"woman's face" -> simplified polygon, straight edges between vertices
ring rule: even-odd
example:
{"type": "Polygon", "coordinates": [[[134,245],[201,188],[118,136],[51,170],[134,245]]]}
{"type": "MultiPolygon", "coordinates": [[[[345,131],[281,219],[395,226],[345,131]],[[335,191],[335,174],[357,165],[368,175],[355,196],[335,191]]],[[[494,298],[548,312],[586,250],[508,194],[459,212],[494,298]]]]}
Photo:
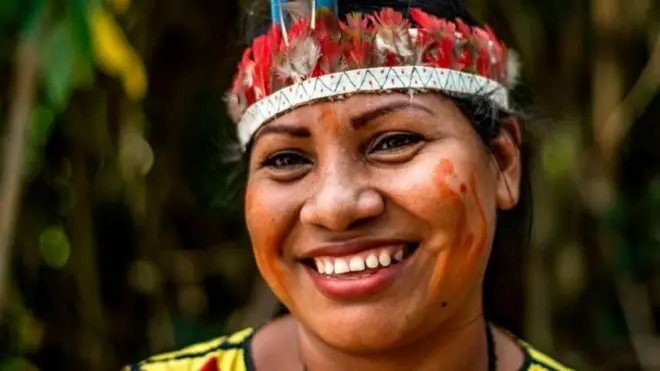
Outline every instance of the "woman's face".
{"type": "Polygon", "coordinates": [[[461,327],[481,314],[481,287],[496,222],[496,210],[514,207],[518,199],[520,168],[516,141],[505,130],[487,149],[471,125],[451,100],[437,94],[406,95],[402,94],[357,95],[341,101],[319,103],[299,108],[265,125],[254,135],[246,200],[246,219],[259,269],[271,288],[309,332],[334,347],[356,351],[378,350],[398,345],[440,328],[461,327]]]}

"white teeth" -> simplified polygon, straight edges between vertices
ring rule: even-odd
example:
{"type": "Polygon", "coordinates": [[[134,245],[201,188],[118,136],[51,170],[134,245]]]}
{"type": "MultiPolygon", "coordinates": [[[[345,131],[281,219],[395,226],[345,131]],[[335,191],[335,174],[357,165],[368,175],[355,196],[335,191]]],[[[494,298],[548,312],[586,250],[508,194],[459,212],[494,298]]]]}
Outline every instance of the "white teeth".
{"type": "Polygon", "coordinates": [[[392,250],[384,249],[378,252],[372,253],[365,257],[364,255],[357,255],[343,258],[327,257],[315,258],[314,261],[317,271],[321,274],[328,275],[339,275],[351,272],[360,272],[369,269],[376,269],[380,267],[388,267],[395,263],[404,261],[404,248],[401,248],[392,253],[392,250]]]}
{"type": "Polygon", "coordinates": [[[321,260],[317,258],[314,259],[317,271],[321,274],[324,273],[325,267],[325,263],[321,260]]]}
{"type": "Polygon", "coordinates": [[[379,264],[378,258],[374,255],[372,254],[368,256],[368,257],[366,260],[366,266],[371,269],[377,268],[379,264]]]}
{"type": "Polygon", "coordinates": [[[403,260],[404,254],[404,253],[403,249],[401,249],[396,252],[393,257],[394,257],[395,260],[399,262],[403,260]]]}
{"type": "Polygon", "coordinates": [[[334,265],[333,263],[329,261],[325,261],[324,273],[327,275],[332,275],[334,271],[334,265]]]}
{"type": "Polygon", "coordinates": [[[364,271],[365,269],[365,263],[364,261],[361,257],[357,256],[351,258],[349,264],[350,271],[355,272],[364,271]]]}
{"type": "Polygon", "coordinates": [[[342,274],[348,272],[349,272],[349,268],[348,264],[345,260],[341,258],[337,258],[334,263],[334,274],[342,274]]]}
{"type": "Polygon", "coordinates": [[[381,265],[385,267],[388,267],[391,263],[391,258],[389,254],[385,251],[382,251],[380,254],[378,259],[381,265]]]}

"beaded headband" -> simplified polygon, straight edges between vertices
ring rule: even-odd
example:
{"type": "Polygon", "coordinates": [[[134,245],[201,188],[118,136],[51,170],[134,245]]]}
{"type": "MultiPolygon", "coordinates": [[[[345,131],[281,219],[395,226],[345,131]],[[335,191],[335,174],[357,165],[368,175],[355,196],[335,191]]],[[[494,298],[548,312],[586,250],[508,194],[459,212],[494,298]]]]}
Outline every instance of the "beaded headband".
{"type": "Polygon", "coordinates": [[[344,22],[335,17],[336,1],[318,0],[310,2],[271,0],[273,24],[267,33],[256,38],[251,46],[244,52],[228,100],[230,114],[238,126],[240,143],[245,146],[260,127],[274,118],[300,106],[325,99],[340,99],[358,93],[377,93],[396,91],[416,92],[435,91],[456,96],[482,95],[502,110],[509,111],[509,90],[514,86],[518,73],[517,58],[495,36],[489,27],[470,27],[459,19],[454,22],[437,18],[418,9],[410,9],[411,23],[401,13],[387,7],[371,15],[349,14],[344,22]],[[290,26],[286,28],[286,14],[291,18],[290,26]]]}

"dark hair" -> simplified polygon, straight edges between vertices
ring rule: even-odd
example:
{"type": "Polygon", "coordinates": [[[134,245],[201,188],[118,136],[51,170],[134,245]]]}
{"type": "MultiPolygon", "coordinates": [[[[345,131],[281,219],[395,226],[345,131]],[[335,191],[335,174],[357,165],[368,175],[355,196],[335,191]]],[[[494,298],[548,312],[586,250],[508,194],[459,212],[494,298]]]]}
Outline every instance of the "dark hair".
{"type": "MultiPolygon", "coordinates": [[[[488,320],[517,334],[522,334],[524,297],[523,276],[523,252],[528,244],[531,230],[532,200],[529,167],[530,153],[528,144],[524,138],[518,145],[520,149],[522,170],[519,202],[513,209],[498,212],[496,229],[493,246],[484,281],[484,307],[485,315],[488,320]]],[[[388,6],[408,16],[408,9],[418,8],[437,17],[452,20],[459,18],[470,26],[480,25],[465,8],[461,0],[338,0],[339,14],[347,14],[351,12],[370,13],[388,6]]],[[[470,97],[450,97],[472,124],[487,149],[491,151],[493,142],[507,127],[503,126],[503,120],[511,118],[511,115],[497,108],[483,94],[470,97]]],[[[522,117],[516,117],[518,121],[522,126],[522,117]]],[[[281,313],[286,312],[286,308],[281,308],[281,313]]],[[[524,127],[521,131],[525,139],[524,127]]],[[[266,29],[265,25],[260,30],[266,29]]]]}

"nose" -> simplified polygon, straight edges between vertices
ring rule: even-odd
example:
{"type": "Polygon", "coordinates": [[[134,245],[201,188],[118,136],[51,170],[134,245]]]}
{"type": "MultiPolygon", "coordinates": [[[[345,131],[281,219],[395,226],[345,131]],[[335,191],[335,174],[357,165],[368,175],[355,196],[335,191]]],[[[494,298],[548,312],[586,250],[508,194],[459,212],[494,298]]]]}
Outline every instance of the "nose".
{"type": "Polygon", "coordinates": [[[300,212],[300,218],[302,223],[316,226],[335,231],[341,231],[346,230],[358,223],[375,217],[383,213],[385,208],[385,202],[379,190],[369,185],[368,181],[361,176],[356,176],[355,171],[348,169],[335,169],[326,173],[317,184],[312,195],[305,203],[300,212]]]}

